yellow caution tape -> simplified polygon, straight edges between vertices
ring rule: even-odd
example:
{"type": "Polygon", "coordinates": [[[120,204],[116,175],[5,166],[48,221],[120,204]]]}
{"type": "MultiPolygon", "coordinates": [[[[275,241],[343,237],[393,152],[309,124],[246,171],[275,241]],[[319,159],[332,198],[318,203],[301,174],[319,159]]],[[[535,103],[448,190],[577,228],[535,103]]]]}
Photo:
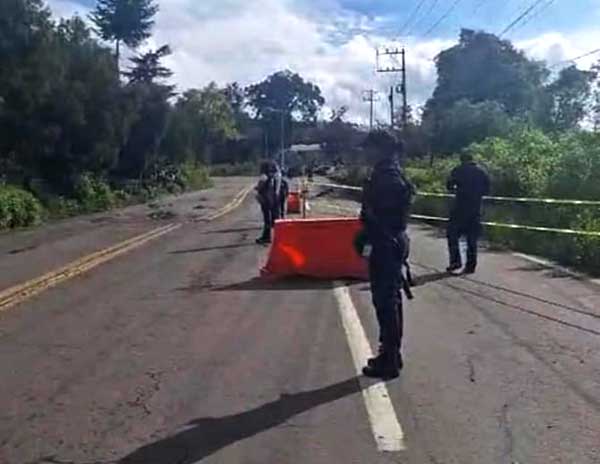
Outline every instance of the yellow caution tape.
{"type": "MultiPolygon", "coordinates": [[[[483,200],[492,201],[497,201],[525,203],[550,204],[588,206],[600,206],[600,201],[586,200],[553,199],[517,197],[486,196],[483,200]]],[[[360,187],[336,184],[322,183],[317,183],[318,186],[329,188],[334,188],[352,191],[363,191],[360,187]]],[[[417,192],[418,196],[428,197],[449,198],[453,198],[455,194],[428,192],[417,192]]]]}
{"type": "MultiPolygon", "coordinates": [[[[489,227],[496,227],[516,230],[520,230],[540,232],[545,232],[583,236],[600,237],[600,231],[588,231],[568,229],[561,229],[536,226],[530,226],[514,224],[510,224],[491,222],[483,222],[482,224],[489,227]]],[[[450,219],[434,216],[414,214],[410,216],[412,219],[429,221],[448,222],[450,219]]],[[[331,207],[341,212],[346,213],[357,214],[356,209],[347,208],[337,205],[327,204],[328,207],[331,207]]]]}
{"type": "MultiPolygon", "coordinates": [[[[560,229],[537,226],[531,226],[490,222],[482,222],[483,225],[491,227],[497,227],[518,230],[523,230],[541,232],[547,232],[565,234],[587,236],[593,236],[600,237],[600,231],[588,231],[569,229],[560,229]]],[[[449,218],[445,218],[423,215],[410,215],[414,219],[444,222],[448,222],[449,218]]]]}

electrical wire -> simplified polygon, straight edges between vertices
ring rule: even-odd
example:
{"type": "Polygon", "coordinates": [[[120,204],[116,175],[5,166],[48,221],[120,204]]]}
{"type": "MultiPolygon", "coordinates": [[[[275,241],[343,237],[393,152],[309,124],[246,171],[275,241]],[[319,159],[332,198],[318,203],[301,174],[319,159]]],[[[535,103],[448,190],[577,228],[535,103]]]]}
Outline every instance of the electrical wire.
{"type": "Polygon", "coordinates": [[[501,37],[503,36],[511,30],[516,26],[523,20],[529,16],[544,0],[537,0],[531,5],[522,13],[505,28],[499,35],[501,37]]]}
{"type": "Polygon", "coordinates": [[[447,19],[462,0],[455,0],[453,4],[451,6],[433,25],[425,32],[424,36],[428,36],[432,32],[446,19],[447,19]]]}
{"type": "Polygon", "coordinates": [[[407,20],[402,27],[400,31],[400,36],[402,36],[406,31],[406,33],[410,32],[410,30],[409,26],[417,16],[419,12],[425,3],[426,0],[421,0],[413,11],[409,16],[407,20]],[[408,30],[406,29],[409,28],[408,30]]]}
{"type": "Polygon", "coordinates": [[[581,59],[600,53],[600,48],[593,50],[585,53],[579,56],[569,59],[561,61],[550,66],[550,68],[554,68],[563,64],[573,63],[581,59]]]}
{"type": "Polygon", "coordinates": [[[478,2],[478,3],[473,10],[473,14],[476,14],[480,9],[487,1],[488,0],[482,0],[478,2]]]}
{"type": "Polygon", "coordinates": [[[542,15],[548,8],[554,4],[556,0],[548,0],[546,4],[542,5],[542,6],[536,13],[532,15],[528,18],[525,21],[515,28],[515,30],[517,30],[521,29],[535,19],[536,19],[542,15]]]}
{"type": "Polygon", "coordinates": [[[433,0],[432,3],[429,8],[421,19],[415,23],[414,27],[420,26],[424,21],[427,18],[432,14],[435,8],[438,4],[440,0],[433,0]]]}

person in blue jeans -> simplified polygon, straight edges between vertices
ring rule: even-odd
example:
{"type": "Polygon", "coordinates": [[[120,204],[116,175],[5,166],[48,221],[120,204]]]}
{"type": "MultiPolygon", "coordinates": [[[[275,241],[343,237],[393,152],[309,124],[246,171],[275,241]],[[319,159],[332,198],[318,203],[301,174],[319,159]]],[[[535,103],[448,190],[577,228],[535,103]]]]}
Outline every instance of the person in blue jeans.
{"type": "Polygon", "coordinates": [[[447,182],[448,191],[456,194],[451,209],[447,232],[449,259],[448,273],[462,269],[462,260],[459,243],[461,237],[465,235],[467,242],[467,256],[466,265],[463,271],[466,274],[472,274],[476,272],[478,261],[478,243],[482,230],[481,220],[482,216],[482,198],[490,193],[490,179],[487,173],[475,163],[472,156],[468,153],[462,153],[461,158],[461,165],[453,170],[447,182]]]}

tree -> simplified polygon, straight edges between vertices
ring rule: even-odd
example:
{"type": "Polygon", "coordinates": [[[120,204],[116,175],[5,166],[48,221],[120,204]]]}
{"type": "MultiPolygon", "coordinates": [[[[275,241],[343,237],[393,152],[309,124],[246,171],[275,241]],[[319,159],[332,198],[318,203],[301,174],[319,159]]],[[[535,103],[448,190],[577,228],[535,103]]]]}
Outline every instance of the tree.
{"type": "Polygon", "coordinates": [[[590,110],[591,122],[593,126],[593,130],[596,132],[600,131],[600,69],[600,61],[592,67],[592,71],[596,73],[596,77],[593,83],[592,99],[591,106],[590,110]]]}
{"type": "Polygon", "coordinates": [[[177,101],[172,115],[168,131],[161,149],[162,153],[174,162],[210,162],[215,148],[221,146],[237,135],[236,122],[233,110],[223,90],[212,83],[202,89],[192,89],[185,92],[177,101]]]}
{"type": "Polygon", "coordinates": [[[166,133],[169,116],[171,109],[169,100],[173,95],[174,86],[166,84],[163,81],[171,76],[172,72],[167,68],[161,65],[160,60],[170,54],[170,48],[166,45],[156,50],[130,59],[134,66],[125,74],[129,79],[126,91],[129,99],[133,104],[138,117],[133,126],[129,137],[121,153],[120,171],[122,175],[134,178],[142,178],[147,172],[149,168],[157,166],[160,146],[166,133]]]}
{"type": "Polygon", "coordinates": [[[549,109],[546,113],[548,120],[546,124],[546,128],[557,131],[566,131],[576,129],[584,118],[592,95],[592,82],[596,76],[595,72],[578,70],[575,65],[562,69],[557,79],[547,86],[547,94],[549,109]]]}
{"type": "Polygon", "coordinates": [[[172,53],[169,45],[164,45],[155,51],[150,51],[142,55],[131,58],[131,62],[135,65],[127,71],[123,73],[129,80],[129,84],[141,83],[152,84],[156,81],[170,78],[174,74],[171,70],[161,65],[160,61],[172,53]]]}
{"type": "Polygon", "coordinates": [[[473,143],[479,142],[489,137],[507,135],[512,127],[512,121],[504,109],[498,102],[488,101],[477,103],[472,103],[465,99],[454,103],[449,107],[438,113],[436,119],[437,127],[430,127],[426,121],[423,128],[430,134],[432,144],[436,150],[445,153],[453,153],[459,151],[473,143]]]}
{"type": "Polygon", "coordinates": [[[549,73],[543,63],[528,59],[523,52],[516,50],[510,41],[500,39],[495,35],[479,31],[462,29],[458,44],[440,53],[436,59],[438,78],[437,86],[427,106],[429,110],[450,105],[460,100],[466,100],[472,103],[479,103],[485,101],[495,101],[501,104],[510,116],[523,116],[535,111],[540,96],[543,90],[543,85],[549,73]]]}
{"type": "Polygon", "coordinates": [[[249,86],[246,91],[249,106],[254,110],[256,119],[262,121],[265,132],[269,134],[270,148],[277,148],[281,145],[280,128],[282,113],[284,118],[284,132],[286,136],[285,145],[289,145],[292,138],[292,120],[315,123],[318,112],[325,102],[319,87],[314,84],[307,82],[300,76],[288,70],[273,74],[260,83],[249,86]]]}
{"type": "Polygon", "coordinates": [[[121,41],[131,48],[136,48],[150,36],[150,32],[154,24],[154,17],[158,11],[158,5],[152,0],[98,0],[95,10],[90,14],[90,18],[96,27],[98,33],[103,40],[114,42],[116,59],[119,64],[121,41]]]}
{"type": "MultiPolygon", "coordinates": [[[[423,116],[423,123],[432,137],[432,149],[446,151],[451,147],[462,148],[454,142],[450,143],[449,138],[450,131],[446,124],[454,124],[454,121],[448,118],[448,112],[458,110],[461,116],[469,117],[462,111],[466,104],[478,105],[487,102],[494,102],[494,106],[487,106],[485,111],[493,120],[498,120],[501,111],[505,112],[508,118],[539,123],[544,119],[546,92],[544,85],[549,73],[544,64],[527,58],[523,52],[516,50],[510,42],[485,32],[462,29],[458,44],[440,53],[436,59],[438,79],[433,95],[426,103],[423,116]],[[454,110],[450,110],[457,102],[463,102],[454,110]]],[[[463,139],[466,143],[470,138],[465,136],[463,139]]]]}

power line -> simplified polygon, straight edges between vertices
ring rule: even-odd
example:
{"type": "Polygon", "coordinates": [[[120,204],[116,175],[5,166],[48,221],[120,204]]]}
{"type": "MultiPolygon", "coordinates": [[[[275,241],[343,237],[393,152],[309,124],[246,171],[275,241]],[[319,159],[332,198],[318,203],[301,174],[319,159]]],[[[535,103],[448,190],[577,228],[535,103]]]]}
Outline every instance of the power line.
{"type": "Polygon", "coordinates": [[[407,31],[407,26],[408,28],[410,24],[416,17],[423,6],[426,0],[421,0],[419,3],[410,15],[405,23],[402,27],[400,31],[400,36],[402,36],[405,32],[410,32],[410,27],[409,31],[407,31]]]}
{"type": "Polygon", "coordinates": [[[455,0],[454,2],[448,10],[428,29],[424,35],[425,36],[429,35],[432,32],[446,19],[447,19],[454,10],[456,7],[462,0],[455,0]]]}
{"type": "Polygon", "coordinates": [[[556,0],[548,0],[546,4],[541,7],[536,13],[531,16],[519,26],[518,25],[517,29],[520,29],[524,27],[528,24],[533,20],[541,16],[548,8],[554,4],[556,0]]]}
{"type": "Polygon", "coordinates": [[[424,16],[415,24],[415,27],[421,24],[426,18],[430,16],[439,2],[439,0],[433,0],[432,3],[429,8],[426,12],[424,16]]]}
{"type": "Polygon", "coordinates": [[[476,14],[480,9],[487,1],[488,0],[480,0],[473,10],[473,14],[476,14]]]}
{"type": "Polygon", "coordinates": [[[531,14],[531,12],[545,0],[537,0],[531,5],[520,15],[507,26],[499,35],[503,36],[517,25],[524,19],[531,14]]]}
{"type": "Polygon", "coordinates": [[[549,67],[554,68],[563,64],[572,63],[584,58],[600,53],[600,48],[585,53],[579,56],[569,59],[558,62],[549,67]]]}

